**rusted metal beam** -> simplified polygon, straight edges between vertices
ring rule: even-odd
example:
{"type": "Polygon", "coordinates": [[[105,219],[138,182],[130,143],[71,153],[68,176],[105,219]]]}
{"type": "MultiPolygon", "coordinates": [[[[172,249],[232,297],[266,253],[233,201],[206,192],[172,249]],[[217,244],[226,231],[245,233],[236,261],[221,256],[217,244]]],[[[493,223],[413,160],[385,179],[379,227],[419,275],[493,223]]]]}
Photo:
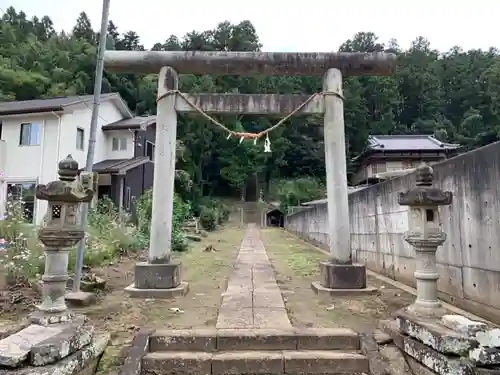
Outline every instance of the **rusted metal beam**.
{"type": "MultiPolygon", "coordinates": [[[[296,109],[310,97],[309,95],[290,95],[268,94],[184,94],[189,101],[206,113],[247,114],[281,114],[285,115],[290,113],[296,109]]],[[[324,113],[324,98],[320,95],[314,98],[301,109],[297,114],[303,114],[324,113]]],[[[176,110],[179,112],[195,112],[197,111],[180,96],[178,96],[176,102],[176,110]]]]}
{"type": "Polygon", "coordinates": [[[106,69],[113,72],[142,73],[158,73],[163,66],[171,66],[181,74],[241,75],[245,76],[259,74],[285,76],[299,75],[304,76],[322,76],[328,69],[333,68],[339,69],[344,76],[361,75],[391,75],[395,65],[396,55],[388,53],[345,53],[341,52],[319,53],[250,52],[216,52],[194,51],[106,51],[104,59],[106,69]]]}

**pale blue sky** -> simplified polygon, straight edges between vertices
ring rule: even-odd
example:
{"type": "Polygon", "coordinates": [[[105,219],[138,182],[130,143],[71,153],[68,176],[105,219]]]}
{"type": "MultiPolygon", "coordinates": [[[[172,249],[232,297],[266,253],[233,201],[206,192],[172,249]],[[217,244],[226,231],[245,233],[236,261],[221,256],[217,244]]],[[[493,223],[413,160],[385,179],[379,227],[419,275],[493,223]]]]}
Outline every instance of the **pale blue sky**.
{"type": "MultiPolygon", "coordinates": [[[[289,0],[253,0],[249,1],[221,0],[192,0],[188,1],[150,0],[111,0],[110,17],[122,32],[132,30],[137,32],[146,48],[150,48],[155,42],[161,42],[173,33],[179,37],[192,30],[201,31],[215,27],[218,22],[228,20],[234,23],[248,19],[254,24],[266,51],[290,51],[319,52],[336,50],[341,43],[359,31],[374,31],[384,43],[391,38],[396,38],[402,47],[408,47],[413,39],[419,35],[429,38],[432,47],[444,51],[457,44],[466,49],[495,47],[500,48],[499,23],[500,3],[493,0],[460,1],[442,0],[422,0],[418,1],[400,0],[359,0],[355,1],[309,0],[304,2],[289,0]]],[[[87,0],[83,2],[74,0],[0,0],[0,8],[4,10],[11,5],[31,16],[50,15],[57,29],[71,30],[80,11],[87,12],[95,29],[99,29],[102,6],[102,0],[87,0]]]]}

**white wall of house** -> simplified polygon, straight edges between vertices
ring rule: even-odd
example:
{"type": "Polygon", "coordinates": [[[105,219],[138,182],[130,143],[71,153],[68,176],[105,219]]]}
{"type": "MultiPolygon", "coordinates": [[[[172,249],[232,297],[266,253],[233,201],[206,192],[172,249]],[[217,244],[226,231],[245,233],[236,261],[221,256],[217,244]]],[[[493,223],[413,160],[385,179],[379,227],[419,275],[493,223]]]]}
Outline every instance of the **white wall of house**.
{"type": "MultiPolygon", "coordinates": [[[[0,214],[3,215],[7,194],[7,185],[15,183],[29,184],[46,183],[57,178],[57,165],[60,160],[71,154],[81,167],[85,167],[90,131],[91,105],[78,104],[73,106],[66,107],[64,113],[53,113],[26,115],[7,116],[0,119],[2,123],[2,138],[6,153],[2,179],[0,179],[0,214]],[[34,145],[20,145],[21,127],[23,123],[37,124],[40,130],[34,145]],[[77,139],[78,129],[83,130],[83,148],[77,148],[77,139]]],[[[133,133],[127,130],[108,132],[102,132],[101,126],[118,121],[124,117],[112,100],[106,100],[101,103],[99,114],[94,163],[108,159],[119,159],[132,158],[134,152],[133,133]],[[114,152],[112,137],[119,139],[115,143],[122,144],[114,152]]],[[[35,223],[40,224],[45,214],[48,204],[44,201],[35,200],[35,223]]]]}

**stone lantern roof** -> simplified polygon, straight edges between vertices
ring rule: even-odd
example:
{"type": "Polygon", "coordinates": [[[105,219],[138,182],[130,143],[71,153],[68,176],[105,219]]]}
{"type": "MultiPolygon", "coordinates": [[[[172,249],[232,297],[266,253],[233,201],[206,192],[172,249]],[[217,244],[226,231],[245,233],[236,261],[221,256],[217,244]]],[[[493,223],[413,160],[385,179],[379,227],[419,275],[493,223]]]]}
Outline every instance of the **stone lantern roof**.
{"type": "Polygon", "coordinates": [[[80,184],[76,180],[79,168],[77,163],[70,154],[66,158],[60,161],[58,167],[59,180],[53,181],[46,184],[37,185],[36,190],[36,196],[38,199],[55,202],[65,202],[70,203],[89,202],[93,199],[94,193],[92,189],[86,189],[80,184]]]}

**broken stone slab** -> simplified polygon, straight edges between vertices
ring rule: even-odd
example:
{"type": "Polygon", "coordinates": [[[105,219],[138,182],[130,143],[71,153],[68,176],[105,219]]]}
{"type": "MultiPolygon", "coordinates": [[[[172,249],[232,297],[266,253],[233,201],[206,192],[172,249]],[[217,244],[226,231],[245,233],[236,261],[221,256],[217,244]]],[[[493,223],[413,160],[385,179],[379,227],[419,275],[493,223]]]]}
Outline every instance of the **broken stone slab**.
{"type": "Polygon", "coordinates": [[[478,368],[480,367],[476,368],[476,374],[474,375],[500,375],[500,367],[496,366],[498,367],[478,368]]]}
{"type": "MultiPolygon", "coordinates": [[[[84,292],[92,292],[101,291],[105,289],[106,287],[106,280],[96,275],[92,275],[91,280],[86,279],[82,278],[80,282],[80,290],[84,292]]],[[[72,276],[68,279],[67,283],[67,287],[70,291],[71,290],[73,286],[73,280],[74,276],[72,276]]]]}
{"type": "Polygon", "coordinates": [[[389,335],[382,331],[378,329],[376,330],[375,330],[373,334],[373,338],[378,345],[384,345],[389,343],[392,342],[392,338],[389,335]]]}
{"type": "Polygon", "coordinates": [[[67,302],[69,306],[76,307],[85,307],[93,304],[96,302],[96,298],[95,294],[91,292],[79,291],[77,292],[70,292],[66,293],[65,297],[65,301],[67,302]]]}
{"type": "Polygon", "coordinates": [[[191,234],[187,234],[185,235],[187,239],[195,242],[201,242],[202,240],[203,239],[199,236],[191,234]]]}
{"type": "Polygon", "coordinates": [[[69,375],[94,374],[100,357],[108,344],[110,337],[108,333],[100,333],[95,335],[91,343],[75,353],[53,364],[38,367],[28,366],[16,369],[0,369],[0,375],[69,375]]]}
{"type": "Polygon", "coordinates": [[[441,319],[441,323],[446,327],[450,329],[459,333],[473,337],[479,332],[485,331],[488,328],[486,323],[482,322],[476,321],[471,320],[461,315],[444,315],[441,319]]]}
{"type": "Polygon", "coordinates": [[[405,353],[412,357],[417,361],[430,369],[439,375],[475,375],[473,364],[465,359],[448,356],[437,351],[417,340],[402,333],[399,329],[395,321],[381,321],[382,329],[391,336],[395,345],[405,353]]]}
{"type": "Polygon", "coordinates": [[[69,325],[68,326],[55,335],[40,342],[31,347],[30,361],[33,366],[42,366],[56,362],[76,352],[91,343],[94,333],[94,329],[92,326],[84,325],[84,320],[69,325]]]}
{"type": "Polygon", "coordinates": [[[19,321],[0,321],[0,340],[5,338],[18,332],[30,325],[30,323],[28,319],[23,319],[19,321]]]}
{"type": "Polygon", "coordinates": [[[481,347],[494,348],[500,348],[500,329],[496,328],[490,330],[482,332],[478,332],[476,336],[476,339],[481,347]]]}
{"type": "Polygon", "coordinates": [[[61,326],[48,327],[33,324],[4,339],[0,340],[0,365],[13,368],[21,366],[28,357],[32,347],[37,344],[54,336],[61,332],[62,328],[61,326]]]}
{"type": "Polygon", "coordinates": [[[440,324],[439,318],[427,318],[419,317],[405,311],[399,311],[396,316],[396,325],[399,330],[409,336],[416,339],[443,354],[452,354],[460,356],[466,356],[470,350],[475,348],[479,345],[476,340],[466,335],[460,334],[440,324]]]}
{"type": "Polygon", "coordinates": [[[469,355],[469,359],[475,364],[484,365],[482,366],[500,365],[500,348],[484,347],[480,347],[470,351],[469,355]]]}

